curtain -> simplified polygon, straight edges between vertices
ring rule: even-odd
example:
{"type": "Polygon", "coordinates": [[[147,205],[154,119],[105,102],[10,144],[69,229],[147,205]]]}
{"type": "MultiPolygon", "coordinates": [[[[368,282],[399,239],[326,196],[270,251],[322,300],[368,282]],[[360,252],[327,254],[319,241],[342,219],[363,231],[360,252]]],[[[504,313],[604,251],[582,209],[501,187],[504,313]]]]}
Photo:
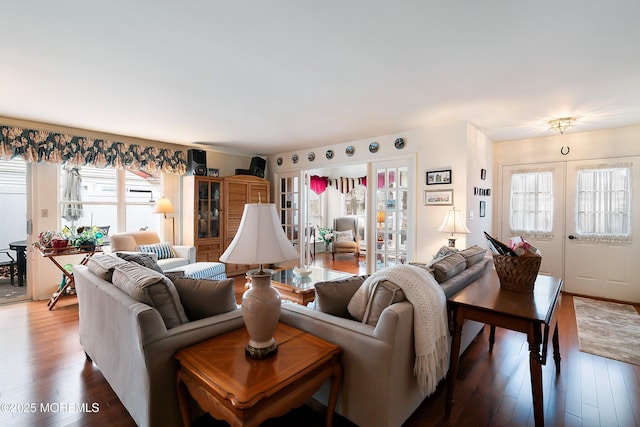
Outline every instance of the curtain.
{"type": "Polygon", "coordinates": [[[578,171],[577,178],[576,223],[576,234],[579,239],[598,241],[630,241],[631,234],[630,215],[630,167],[616,167],[611,168],[583,169],[578,171]]]}
{"type": "Polygon", "coordinates": [[[76,166],[112,167],[118,169],[123,169],[135,172],[141,170],[150,173],[158,171],[169,173],[182,174],[186,173],[186,157],[184,151],[172,150],[114,141],[74,136],[58,133],[7,126],[0,126],[0,158],[6,160],[18,157],[27,162],[43,162],[57,164],[68,164],[76,166]]]}
{"type": "Polygon", "coordinates": [[[553,229],[553,195],[552,191],[553,175],[551,171],[540,172],[514,173],[511,177],[510,204],[510,229],[513,234],[523,234],[532,237],[551,237],[553,229]]]}

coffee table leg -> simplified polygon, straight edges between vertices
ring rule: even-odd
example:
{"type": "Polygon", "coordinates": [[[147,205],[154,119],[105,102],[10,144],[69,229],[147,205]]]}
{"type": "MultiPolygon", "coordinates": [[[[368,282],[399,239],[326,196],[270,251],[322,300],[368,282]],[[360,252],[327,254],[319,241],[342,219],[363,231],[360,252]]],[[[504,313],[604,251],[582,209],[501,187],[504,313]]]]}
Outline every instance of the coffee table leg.
{"type": "Polygon", "coordinates": [[[336,356],[333,362],[332,370],[331,383],[330,393],[327,410],[326,421],[326,426],[331,427],[333,424],[333,418],[337,401],[339,389],[342,377],[342,368],[336,356]]]}
{"type": "Polygon", "coordinates": [[[181,380],[181,370],[178,370],[176,383],[177,391],[178,402],[183,422],[183,427],[189,427],[191,424],[187,394],[186,386],[184,384],[181,380]]]}
{"type": "Polygon", "coordinates": [[[495,333],[496,327],[493,325],[492,324],[490,328],[489,343],[489,352],[492,352],[493,350],[494,345],[495,341],[495,333]]]}

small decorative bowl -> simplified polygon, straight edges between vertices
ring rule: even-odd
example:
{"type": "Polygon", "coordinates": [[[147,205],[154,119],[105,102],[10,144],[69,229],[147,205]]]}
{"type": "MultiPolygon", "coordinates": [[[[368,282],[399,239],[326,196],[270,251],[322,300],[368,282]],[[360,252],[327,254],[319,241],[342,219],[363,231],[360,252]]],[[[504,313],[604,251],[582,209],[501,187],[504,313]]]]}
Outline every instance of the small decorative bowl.
{"type": "Polygon", "coordinates": [[[312,274],[312,270],[307,268],[301,267],[297,267],[293,269],[294,276],[295,275],[302,277],[308,277],[312,274]]]}

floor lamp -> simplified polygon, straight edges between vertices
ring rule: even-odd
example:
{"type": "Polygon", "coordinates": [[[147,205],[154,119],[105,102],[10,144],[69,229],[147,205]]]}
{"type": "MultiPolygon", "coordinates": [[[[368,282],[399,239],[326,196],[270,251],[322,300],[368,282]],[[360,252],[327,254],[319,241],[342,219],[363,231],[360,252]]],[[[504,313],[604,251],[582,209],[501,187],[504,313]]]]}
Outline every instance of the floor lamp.
{"type": "MultiPolygon", "coordinates": [[[[162,196],[156,203],[154,213],[160,214],[164,214],[165,221],[167,218],[167,213],[175,213],[171,202],[167,197],[162,196]]],[[[172,244],[175,245],[175,226],[174,217],[170,217],[172,226],[172,244]]]]}

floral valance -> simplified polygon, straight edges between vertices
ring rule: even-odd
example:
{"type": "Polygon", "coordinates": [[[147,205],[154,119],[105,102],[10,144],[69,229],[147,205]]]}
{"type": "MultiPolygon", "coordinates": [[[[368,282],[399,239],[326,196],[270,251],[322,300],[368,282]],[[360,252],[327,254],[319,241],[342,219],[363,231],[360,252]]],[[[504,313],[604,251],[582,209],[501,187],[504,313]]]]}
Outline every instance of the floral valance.
{"type": "Polygon", "coordinates": [[[128,170],[133,172],[141,170],[150,173],[159,172],[182,174],[186,173],[186,157],[184,151],[166,149],[129,143],[75,136],[59,133],[8,126],[0,126],[0,158],[6,160],[18,157],[27,162],[42,162],[56,164],[69,164],[77,166],[109,167],[128,170]]]}

